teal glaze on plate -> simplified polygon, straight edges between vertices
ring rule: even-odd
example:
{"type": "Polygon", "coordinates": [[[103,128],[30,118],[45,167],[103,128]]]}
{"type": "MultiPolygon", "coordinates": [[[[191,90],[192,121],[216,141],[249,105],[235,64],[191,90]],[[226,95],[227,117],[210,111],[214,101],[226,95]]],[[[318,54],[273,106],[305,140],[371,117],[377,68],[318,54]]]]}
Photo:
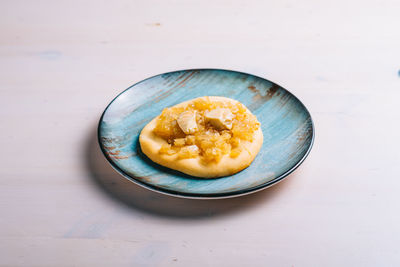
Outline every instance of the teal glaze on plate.
{"type": "Polygon", "coordinates": [[[130,87],[117,96],[108,106],[100,119],[98,131],[99,143],[104,154],[115,169],[130,180],[153,190],[177,196],[200,198],[212,198],[236,196],[256,191],[271,185],[282,179],[298,167],[308,154],[311,149],[314,137],[314,130],[311,116],[305,107],[298,99],[285,89],[265,79],[248,74],[233,71],[214,69],[197,69],[172,72],[155,76],[142,81],[130,87]],[[167,168],[154,163],[141,152],[138,137],[143,127],[155,117],[159,115],[163,109],[200,96],[223,96],[235,99],[247,106],[257,117],[260,122],[264,137],[262,148],[250,166],[244,170],[231,176],[213,179],[205,179],[195,178],[167,168]]]}

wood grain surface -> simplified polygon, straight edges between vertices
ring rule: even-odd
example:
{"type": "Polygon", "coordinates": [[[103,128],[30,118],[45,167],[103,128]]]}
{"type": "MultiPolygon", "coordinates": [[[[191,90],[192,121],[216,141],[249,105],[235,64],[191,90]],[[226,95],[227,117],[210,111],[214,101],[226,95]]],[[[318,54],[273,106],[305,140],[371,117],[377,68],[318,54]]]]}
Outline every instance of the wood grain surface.
{"type": "Polygon", "coordinates": [[[0,110],[1,117],[0,220],[0,266],[329,266],[400,266],[400,216],[400,144],[399,137],[400,108],[398,103],[400,96],[400,2],[395,0],[339,1],[245,1],[241,0],[193,1],[75,1],[5,1],[0,2],[0,110]],[[234,199],[205,201],[177,199],[143,189],[121,177],[111,169],[99,150],[96,138],[96,127],[102,111],[115,95],[132,84],[150,76],[174,70],[194,68],[217,68],[238,70],[267,78],[283,86],[300,98],[312,114],[316,129],[314,148],[308,159],[293,175],[281,183],[256,194],[234,199]]]}

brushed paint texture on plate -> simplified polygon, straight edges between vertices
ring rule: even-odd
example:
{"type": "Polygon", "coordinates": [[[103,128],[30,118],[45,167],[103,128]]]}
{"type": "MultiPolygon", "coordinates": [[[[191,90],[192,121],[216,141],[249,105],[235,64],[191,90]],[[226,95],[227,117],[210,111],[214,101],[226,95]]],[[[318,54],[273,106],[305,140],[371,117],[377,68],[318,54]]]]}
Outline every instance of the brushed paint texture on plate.
{"type": "Polygon", "coordinates": [[[311,116],[303,104],[287,90],[265,79],[241,72],[213,69],[198,69],[192,70],[176,71],[155,76],[142,81],[130,87],[117,96],[108,106],[100,119],[98,131],[100,145],[103,152],[113,167],[127,178],[131,180],[154,190],[179,196],[196,197],[222,197],[240,195],[266,187],[280,180],[292,171],[305,159],[311,148],[314,136],[314,130],[311,116]],[[238,100],[248,107],[257,117],[260,122],[264,137],[263,146],[253,162],[247,169],[231,176],[214,179],[203,179],[195,178],[161,166],[152,162],[141,152],[138,138],[142,128],[165,108],[201,96],[224,96],[238,100]]]}

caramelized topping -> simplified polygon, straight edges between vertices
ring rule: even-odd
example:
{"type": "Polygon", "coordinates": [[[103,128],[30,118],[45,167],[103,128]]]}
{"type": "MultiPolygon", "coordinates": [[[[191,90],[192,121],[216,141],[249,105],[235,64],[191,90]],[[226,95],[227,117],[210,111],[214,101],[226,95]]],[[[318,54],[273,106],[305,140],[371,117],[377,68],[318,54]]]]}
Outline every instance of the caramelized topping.
{"type": "Polygon", "coordinates": [[[201,98],[195,100],[190,104],[185,107],[173,107],[164,109],[162,113],[158,118],[154,133],[166,140],[168,144],[163,145],[159,151],[160,154],[172,155],[177,153],[180,159],[200,156],[203,161],[208,162],[219,162],[223,156],[227,154],[233,158],[237,157],[241,152],[239,145],[241,141],[252,141],[254,132],[259,128],[259,123],[254,115],[248,113],[245,107],[240,103],[234,103],[218,101],[212,101],[207,98],[201,98]]]}

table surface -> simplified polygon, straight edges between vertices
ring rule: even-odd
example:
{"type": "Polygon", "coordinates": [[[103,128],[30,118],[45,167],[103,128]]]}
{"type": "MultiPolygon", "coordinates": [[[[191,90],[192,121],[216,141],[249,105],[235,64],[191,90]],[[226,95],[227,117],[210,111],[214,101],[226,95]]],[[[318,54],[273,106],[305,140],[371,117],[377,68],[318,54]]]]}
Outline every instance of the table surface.
{"type": "Polygon", "coordinates": [[[0,3],[0,80],[1,116],[0,221],[0,266],[345,266],[400,266],[400,260],[400,167],[400,104],[400,1],[242,1],[221,0],[213,1],[75,1],[4,1],[0,3]],[[240,198],[204,201],[179,199],[148,191],[124,179],[112,170],[99,151],[95,133],[98,120],[105,106],[123,89],[149,76],[173,70],[202,67],[231,69],[251,73],[276,82],[298,96],[309,109],[315,122],[316,136],[313,150],[302,166],[281,183],[263,191],[240,198]]]}

